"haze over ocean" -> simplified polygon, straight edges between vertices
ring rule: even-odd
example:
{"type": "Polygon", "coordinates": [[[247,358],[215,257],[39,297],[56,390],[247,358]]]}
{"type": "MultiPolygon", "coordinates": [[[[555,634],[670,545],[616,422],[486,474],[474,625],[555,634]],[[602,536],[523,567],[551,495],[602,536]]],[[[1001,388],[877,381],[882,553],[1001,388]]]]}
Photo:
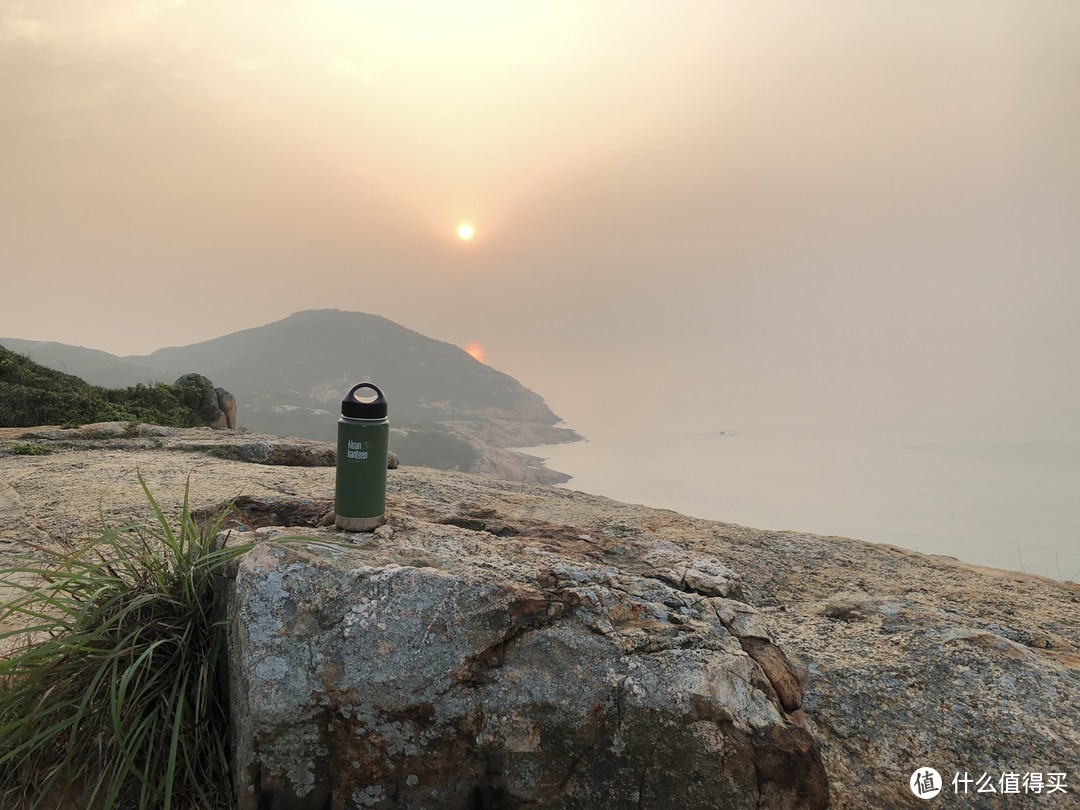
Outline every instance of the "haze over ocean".
{"type": "Polygon", "coordinates": [[[1080,435],[1049,435],[1036,430],[981,432],[954,425],[899,425],[880,428],[831,426],[727,431],[717,426],[680,424],[676,410],[666,418],[601,420],[576,427],[588,435],[588,442],[533,449],[554,467],[575,477],[563,486],[707,518],[754,527],[852,537],[960,559],[970,563],[1074,580],[1080,577],[1080,435]]]}

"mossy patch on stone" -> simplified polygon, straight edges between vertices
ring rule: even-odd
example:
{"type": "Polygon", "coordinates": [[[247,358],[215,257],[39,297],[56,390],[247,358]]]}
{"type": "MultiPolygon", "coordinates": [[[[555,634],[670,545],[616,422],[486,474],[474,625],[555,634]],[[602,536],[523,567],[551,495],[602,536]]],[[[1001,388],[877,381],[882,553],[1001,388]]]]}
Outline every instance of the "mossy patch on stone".
{"type": "Polygon", "coordinates": [[[14,443],[7,448],[9,452],[15,455],[37,456],[46,455],[54,451],[48,446],[40,444],[24,443],[14,443]]]}

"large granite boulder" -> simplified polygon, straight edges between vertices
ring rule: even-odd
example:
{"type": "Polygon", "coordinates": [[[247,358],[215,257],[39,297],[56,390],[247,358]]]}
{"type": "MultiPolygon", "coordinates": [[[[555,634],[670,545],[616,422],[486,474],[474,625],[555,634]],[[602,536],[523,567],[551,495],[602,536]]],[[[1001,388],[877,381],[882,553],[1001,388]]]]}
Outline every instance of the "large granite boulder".
{"type": "Polygon", "coordinates": [[[215,387],[211,381],[203,375],[196,373],[189,373],[181,376],[175,381],[174,385],[193,384],[199,388],[201,394],[200,405],[200,413],[205,425],[217,429],[232,429],[236,427],[237,421],[237,409],[235,397],[231,393],[220,387],[215,387]]]}
{"type": "Polygon", "coordinates": [[[456,513],[432,523],[393,510],[385,527],[347,546],[332,530],[289,529],[335,545],[261,543],[242,560],[227,591],[235,765],[240,808],[488,807],[821,808],[828,804],[827,781],[818,746],[803,726],[801,674],[773,643],[760,614],[739,599],[742,579],[718,561],[668,543],[629,543],[550,524],[501,521],[496,515],[456,513]]]}

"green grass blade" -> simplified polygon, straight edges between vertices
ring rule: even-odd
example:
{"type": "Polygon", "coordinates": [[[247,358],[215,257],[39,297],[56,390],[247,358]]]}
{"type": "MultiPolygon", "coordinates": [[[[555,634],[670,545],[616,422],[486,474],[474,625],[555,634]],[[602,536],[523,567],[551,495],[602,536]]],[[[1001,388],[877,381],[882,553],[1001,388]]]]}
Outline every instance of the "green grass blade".
{"type": "Polygon", "coordinates": [[[0,661],[0,776],[0,804],[20,807],[69,805],[124,808],[137,804],[147,807],[213,807],[232,795],[227,748],[228,704],[220,686],[226,651],[223,622],[214,620],[214,573],[253,546],[249,543],[219,548],[217,539],[227,520],[224,508],[206,523],[197,523],[191,511],[190,480],[186,483],[178,521],[171,523],[140,472],[137,477],[148,502],[147,522],[114,528],[103,526],[90,541],[58,550],[25,543],[25,553],[0,568],[0,581],[12,595],[0,609],[0,617],[14,626],[0,633],[7,658],[0,661]]]}
{"type": "Polygon", "coordinates": [[[172,798],[178,753],[183,727],[183,719],[187,686],[187,675],[186,671],[179,685],[179,694],[175,700],[175,708],[165,781],[165,810],[171,810],[172,798]]]}

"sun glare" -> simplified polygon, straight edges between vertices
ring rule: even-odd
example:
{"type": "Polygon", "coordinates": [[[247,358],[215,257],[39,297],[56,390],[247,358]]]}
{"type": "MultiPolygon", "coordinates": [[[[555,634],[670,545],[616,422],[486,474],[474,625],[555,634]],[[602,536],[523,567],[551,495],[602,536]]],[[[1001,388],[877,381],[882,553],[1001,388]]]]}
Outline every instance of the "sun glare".
{"type": "Polygon", "coordinates": [[[472,239],[475,233],[474,227],[468,223],[463,223],[457,228],[457,233],[460,239],[464,241],[468,241],[472,239]]]}
{"type": "Polygon", "coordinates": [[[470,341],[466,347],[466,352],[475,359],[480,362],[486,364],[486,352],[482,346],[476,341],[470,341]]]}

